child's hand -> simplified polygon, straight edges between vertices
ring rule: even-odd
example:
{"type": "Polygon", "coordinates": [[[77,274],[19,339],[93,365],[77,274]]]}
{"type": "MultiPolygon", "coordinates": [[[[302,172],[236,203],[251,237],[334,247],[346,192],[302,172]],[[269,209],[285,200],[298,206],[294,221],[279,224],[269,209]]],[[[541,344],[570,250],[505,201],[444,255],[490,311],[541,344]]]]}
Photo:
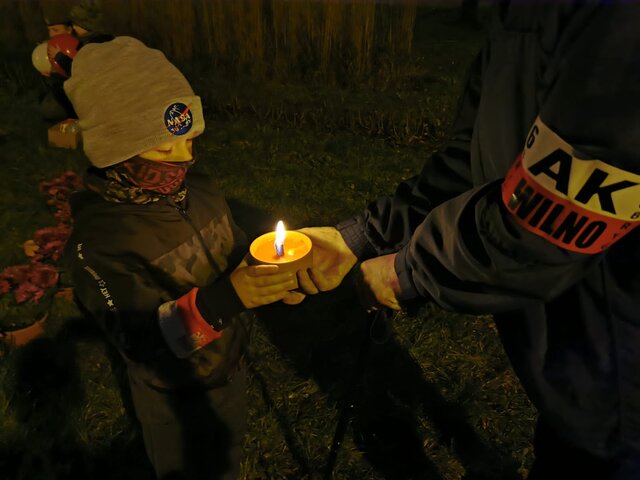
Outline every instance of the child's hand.
{"type": "Polygon", "coordinates": [[[296,305],[300,303],[306,298],[306,294],[296,290],[288,292],[287,296],[283,298],[282,302],[289,305],[296,305]]]}
{"type": "Polygon", "coordinates": [[[246,308],[249,309],[279,301],[286,298],[291,302],[291,296],[288,292],[296,288],[296,280],[295,273],[278,273],[280,268],[276,265],[256,265],[250,266],[243,260],[239,266],[231,273],[230,280],[238,296],[246,308]]]}

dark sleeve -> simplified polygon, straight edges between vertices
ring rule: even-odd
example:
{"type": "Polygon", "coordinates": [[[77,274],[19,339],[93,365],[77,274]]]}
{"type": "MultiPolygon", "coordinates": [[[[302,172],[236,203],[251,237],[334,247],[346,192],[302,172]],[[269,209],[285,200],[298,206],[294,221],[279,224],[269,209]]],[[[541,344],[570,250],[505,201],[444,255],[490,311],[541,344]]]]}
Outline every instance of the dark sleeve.
{"type": "Polygon", "coordinates": [[[214,281],[206,286],[192,288],[189,292],[174,301],[167,302],[160,306],[158,312],[158,319],[163,336],[173,353],[180,358],[186,358],[197,350],[218,339],[226,328],[246,309],[239,298],[230,280],[230,273],[240,262],[247,251],[246,235],[235,223],[225,202],[224,206],[234,242],[234,246],[228,257],[228,269],[214,281]]]}
{"type": "Polygon", "coordinates": [[[246,310],[230,281],[230,274],[242,260],[248,251],[248,240],[246,234],[236,223],[226,202],[224,206],[234,240],[234,247],[228,258],[228,270],[214,282],[198,289],[195,305],[204,319],[218,331],[222,330],[240,313],[246,310]]]}
{"type": "Polygon", "coordinates": [[[71,77],[71,68],[73,60],[72,58],[60,52],[58,52],[55,57],[56,63],[63,69],[67,76],[67,77],[71,77]]]}
{"type": "Polygon", "coordinates": [[[50,73],[47,84],[53,97],[63,108],[69,118],[77,118],[73,105],[67,96],[64,90],[64,83],[66,78],[55,73],[50,73]]]}
{"type": "Polygon", "coordinates": [[[396,258],[395,269],[400,278],[403,299],[418,296],[435,299],[443,307],[470,313],[498,313],[548,301],[582,279],[602,260],[603,252],[638,225],[637,201],[640,182],[637,154],[640,144],[637,133],[640,117],[633,106],[640,102],[637,55],[631,47],[640,43],[636,25],[640,18],[640,7],[632,6],[623,10],[608,10],[593,17],[562,62],[564,66],[540,109],[540,117],[528,138],[522,138],[523,152],[505,178],[474,188],[436,206],[416,229],[407,245],[400,250],[396,258]],[[511,179],[520,174],[522,188],[514,187],[511,179]],[[541,143],[548,152],[535,154],[541,143]],[[531,168],[523,173],[526,161],[531,168]],[[548,126],[543,136],[543,123],[548,126]]]}
{"type": "Polygon", "coordinates": [[[473,63],[452,129],[451,138],[443,148],[426,161],[420,174],[399,184],[394,194],[380,199],[370,204],[362,215],[341,223],[337,227],[354,253],[362,260],[372,256],[396,251],[406,245],[415,229],[435,206],[471,188],[470,147],[481,90],[481,79],[486,56],[483,50],[477,57],[473,63]]]}
{"type": "Polygon", "coordinates": [[[236,316],[245,310],[230,282],[229,275],[223,275],[210,285],[200,288],[194,288],[178,299],[174,299],[155,282],[150,273],[130,259],[124,262],[120,259],[85,253],[86,246],[81,245],[73,262],[72,273],[76,297],[82,306],[99,324],[115,347],[133,361],[146,362],[168,354],[186,358],[196,351],[219,338],[223,329],[231,323],[236,316]]]}
{"type": "Polygon", "coordinates": [[[133,259],[114,258],[91,250],[91,246],[83,244],[76,244],[69,260],[76,298],[82,306],[99,324],[115,347],[133,360],[139,362],[147,361],[169,351],[157,322],[157,312],[160,305],[170,300],[168,294],[158,287],[146,270],[133,259]]]}
{"type": "Polygon", "coordinates": [[[505,207],[501,199],[502,181],[497,181],[469,191],[435,208],[415,231],[408,245],[402,248],[396,257],[395,268],[400,279],[403,301],[416,297],[433,298],[441,307],[473,314],[489,314],[521,308],[529,303],[545,301],[556,296],[585,275],[599,260],[598,255],[587,255],[569,251],[551,244],[545,239],[523,229],[505,207]]]}
{"type": "Polygon", "coordinates": [[[227,275],[207,286],[199,288],[196,297],[196,307],[204,319],[217,331],[221,331],[228,326],[236,315],[246,310],[230,281],[230,277],[227,275]]]}

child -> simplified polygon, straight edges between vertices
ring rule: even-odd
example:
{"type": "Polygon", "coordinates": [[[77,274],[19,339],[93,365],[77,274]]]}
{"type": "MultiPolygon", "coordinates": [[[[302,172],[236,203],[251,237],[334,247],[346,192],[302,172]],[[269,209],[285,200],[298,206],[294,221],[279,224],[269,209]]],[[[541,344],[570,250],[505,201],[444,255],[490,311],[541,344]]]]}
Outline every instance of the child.
{"type": "Polygon", "coordinates": [[[44,15],[44,22],[47,28],[47,31],[49,38],[62,34],[70,34],[73,30],[69,16],[69,15],[60,13],[59,8],[54,11],[47,11],[44,15]]]}
{"type": "MultiPolygon", "coordinates": [[[[77,51],[89,43],[100,43],[112,40],[114,36],[110,34],[102,33],[104,29],[103,20],[103,15],[101,11],[100,6],[96,1],[89,0],[85,0],[71,7],[69,15],[71,19],[72,32],[78,40],[77,51]]],[[[50,46],[48,50],[49,56],[54,59],[58,65],[66,74],[67,78],[71,76],[71,70],[73,58],[65,54],[54,46],[50,46]]]]}
{"type": "Polygon", "coordinates": [[[85,152],[92,164],[85,176],[86,190],[72,196],[74,227],[65,252],[79,304],[98,322],[125,360],[136,413],[141,424],[147,452],[159,478],[237,478],[245,423],[245,375],[241,360],[247,339],[246,322],[251,308],[282,300],[286,303],[298,303],[304,296],[288,292],[296,285],[291,274],[278,272],[278,266],[249,266],[241,259],[247,248],[244,235],[234,223],[224,199],[208,177],[188,172],[193,162],[192,140],[204,130],[201,102],[180,72],[159,52],[130,37],[118,37],[109,42],[88,44],[75,56],[73,74],[64,87],[78,114],[85,152]]]}
{"type": "Polygon", "coordinates": [[[104,25],[103,14],[101,10],[99,2],[95,0],[85,0],[73,6],[70,11],[70,16],[73,30],[80,41],[79,49],[88,43],[100,43],[112,39],[111,35],[104,34],[104,25]]]}
{"type": "MultiPolygon", "coordinates": [[[[73,107],[64,92],[63,85],[66,77],[54,71],[49,74],[43,75],[42,79],[43,85],[42,91],[39,95],[39,109],[43,119],[54,122],[70,118],[77,118],[73,107]]],[[[73,31],[68,14],[62,14],[59,8],[51,11],[45,12],[44,17],[44,21],[47,27],[48,35],[50,39],[59,35],[71,35],[73,31]]],[[[63,62],[67,58],[54,47],[49,44],[48,51],[49,58],[57,58],[63,62]]]]}

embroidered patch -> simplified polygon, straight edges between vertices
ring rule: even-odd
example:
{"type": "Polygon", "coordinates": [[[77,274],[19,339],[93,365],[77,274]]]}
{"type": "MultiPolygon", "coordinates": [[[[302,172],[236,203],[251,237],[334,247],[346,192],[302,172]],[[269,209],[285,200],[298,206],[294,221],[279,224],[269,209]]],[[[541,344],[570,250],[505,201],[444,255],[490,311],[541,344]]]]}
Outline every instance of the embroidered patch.
{"type": "Polygon", "coordinates": [[[84,264],[83,268],[96,282],[97,288],[104,299],[108,310],[114,312],[118,311],[113,298],[108,289],[107,282],[101,278],[99,274],[92,268],[88,265],[86,265],[86,259],[83,250],[84,244],[79,242],[76,246],[77,258],[84,264]]]}
{"type": "Polygon", "coordinates": [[[189,132],[193,125],[193,119],[192,114],[190,111],[190,107],[183,103],[177,102],[168,106],[164,114],[164,119],[165,125],[169,132],[175,135],[180,136],[189,132]]]}
{"type": "Polygon", "coordinates": [[[508,173],[502,186],[502,199],[507,208],[524,228],[565,249],[588,254],[600,253],[640,224],[640,176],[612,166],[599,160],[577,158],[573,148],[552,131],[538,118],[530,131],[524,149],[508,173]]]}

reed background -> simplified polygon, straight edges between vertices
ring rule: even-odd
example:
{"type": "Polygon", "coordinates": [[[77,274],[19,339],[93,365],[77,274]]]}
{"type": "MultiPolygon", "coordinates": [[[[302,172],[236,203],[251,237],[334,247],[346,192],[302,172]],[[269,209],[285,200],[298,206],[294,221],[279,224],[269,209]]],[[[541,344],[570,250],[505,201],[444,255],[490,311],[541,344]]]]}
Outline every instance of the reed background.
{"type": "MultiPolygon", "coordinates": [[[[204,102],[208,129],[197,141],[197,169],[213,174],[230,200],[286,221],[292,227],[332,224],[361,210],[369,201],[392,191],[397,182],[418,172],[425,157],[442,145],[471,59],[483,41],[484,30],[458,24],[459,7],[421,2],[229,0],[103,0],[106,31],[136,36],[162,51],[181,67],[204,102]]],[[[242,471],[245,479],[325,479],[330,447],[341,411],[351,415],[333,470],[335,479],[402,478],[402,462],[416,459],[416,444],[428,479],[523,479],[532,458],[530,441],[535,414],[505,358],[490,318],[456,315],[430,306],[401,313],[376,334],[366,373],[354,375],[363,338],[369,338],[356,307],[315,297],[303,313],[274,309],[255,325],[250,351],[249,425],[242,471]],[[363,424],[387,413],[398,430],[390,430],[396,442],[363,448],[363,424]],[[366,391],[354,410],[342,410],[354,398],[354,387],[366,391]]],[[[0,342],[0,479],[151,478],[138,430],[120,390],[123,370],[102,337],[69,301],[58,298],[53,305],[46,337],[19,349],[0,342]]],[[[20,245],[38,228],[55,223],[38,190],[38,184],[71,169],[80,172],[87,166],[81,152],[51,149],[46,144],[46,125],[36,111],[40,80],[30,63],[31,49],[47,35],[42,22],[43,10],[70,4],[65,1],[9,0],[0,2],[0,106],[0,144],[3,169],[0,192],[0,267],[26,261],[20,245]]],[[[265,226],[248,222],[246,227],[260,233],[265,226]]]]}
{"type": "MultiPolygon", "coordinates": [[[[105,31],[120,35],[135,35],[149,45],[162,50],[173,61],[185,65],[197,60],[199,68],[206,66],[225,69],[225,74],[250,72],[253,77],[287,79],[320,76],[324,79],[350,84],[380,66],[381,59],[401,61],[410,53],[416,12],[416,0],[382,3],[373,0],[327,1],[273,0],[110,0],[100,2],[104,16],[105,31]]],[[[43,39],[43,16],[67,12],[75,0],[16,0],[2,3],[2,38],[5,48],[23,43],[34,44],[43,39]]]]}

